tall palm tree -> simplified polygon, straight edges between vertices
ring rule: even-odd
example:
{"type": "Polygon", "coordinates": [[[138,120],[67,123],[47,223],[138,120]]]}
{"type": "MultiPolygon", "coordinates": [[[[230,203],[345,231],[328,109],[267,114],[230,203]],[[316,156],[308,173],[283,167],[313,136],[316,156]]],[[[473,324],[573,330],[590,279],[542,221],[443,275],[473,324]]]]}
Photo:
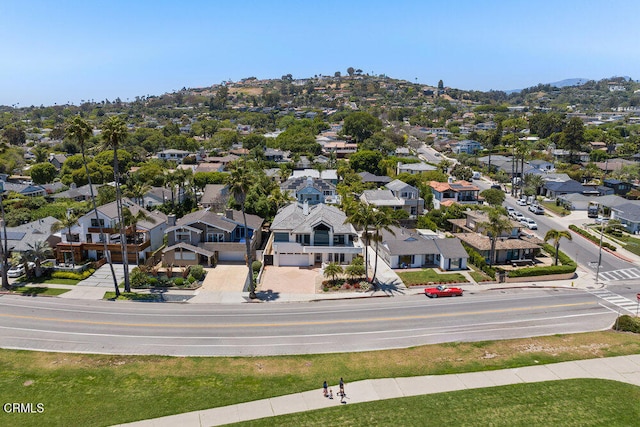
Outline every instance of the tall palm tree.
{"type": "Polygon", "coordinates": [[[496,243],[498,239],[504,232],[512,229],[512,225],[510,220],[502,214],[502,209],[498,207],[499,208],[490,208],[487,210],[488,220],[478,223],[478,227],[484,229],[490,239],[491,244],[489,258],[489,265],[492,266],[495,262],[496,243]]]}
{"type": "Polygon", "coordinates": [[[35,277],[42,277],[42,270],[41,266],[42,262],[52,255],[53,251],[48,242],[42,240],[39,240],[32,243],[34,244],[29,243],[27,244],[28,248],[27,252],[29,259],[35,263],[35,277]]]}
{"type": "Polygon", "coordinates": [[[395,233],[391,226],[398,226],[398,220],[393,217],[391,211],[386,209],[373,210],[372,226],[374,230],[375,252],[374,270],[373,271],[372,282],[375,283],[377,271],[379,242],[382,240],[381,231],[386,231],[395,236],[395,233]]]}
{"type": "Polygon", "coordinates": [[[2,254],[2,266],[1,271],[2,283],[2,287],[6,289],[11,289],[11,286],[8,281],[7,271],[9,267],[8,260],[9,257],[8,246],[7,227],[5,218],[4,201],[4,191],[3,184],[0,184],[0,187],[2,187],[2,191],[0,191],[0,211],[2,222],[2,242],[0,243],[0,247],[2,254]]]}
{"type": "Polygon", "coordinates": [[[123,267],[125,290],[130,289],[129,273],[128,268],[128,258],[122,211],[122,199],[120,187],[120,176],[118,158],[117,154],[120,147],[127,137],[128,133],[125,122],[118,116],[112,116],[105,121],[102,126],[102,136],[106,147],[113,150],[113,164],[114,182],[116,193],[117,223],[120,224],[119,230],[123,263],[123,267]]]}
{"type": "Polygon", "coordinates": [[[558,265],[559,251],[560,241],[563,237],[570,241],[572,240],[572,236],[570,232],[566,230],[561,230],[551,229],[546,232],[544,239],[544,243],[550,240],[554,241],[555,254],[555,258],[554,265],[558,265]]]}
{"type": "Polygon", "coordinates": [[[92,127],[83,119],[79,116],[75,116],[67,122],[66,133],[68,137],[76,141],[81,151],[83,165],[87,176],[91,199],[97,225],[99,229],[99,234],[102,238],[103,246],[103,251],[110,269],[114,285],[116,296],[119,296],[119,291],[116,273],[114,269],[110,251],[107,245],[107,240],[104,236],[103,228],[98,213],[96,199],[86,158],[85,152],[87,140],[93,135],[92,127]]]}
{"type": "Polygon", "coordinates": [[[128,187],[124,194],[127,197],[131,197],[136,203],[142,207],[144,207],[144,197],[147,192],[151,189],[151,186],[143,182],[137,182],[128,187]]]}
{"type": "Polygon", "coordinates": [[[249,289],[249,296],[252,300],[256,298],[255,287],[255,282],[253,277],[252,264],[252,257],[249,234],[247,225],[245,205],[247,195],[252,185],[254,179],[245,159],[240,162],[235,162],[231,167],[231,172],[228,177],[227,183],[230,193],[238,204],[240,204],[243,219],[246,248],[246,255],[248,267],[248,272],[250,284],[249,289]]]}
{"type": "Polygon", "coordinates": [[[374,212],[372,206],[360,201],[352,204],[348,204],[345,210],[347,217],[343,223],[350,223],[355,227],[362,230],[362,236],[364,245],[365,265],[365,280],[369,281],[368,274],[368,268],[369,264],[368,259],[368,248],[370,241],[370,227],[373,221],[374,212]]]}
{"type": "MultiPolygon", "coordinates": [[[[140,221],[144,221],[156,224],[156,219],[148,215],[143,209],[139,209],[137,213],[134,215],[128,207],[123,207],[123,218],[125,223],[125,227],[129,227],[133,228],[134,236],[137,236],[137,223],[140,221]]],[[[134,239],[134,242],[136,250],[136,265],[139,266],[139,256],[137,239],[134,239]]]]}
{"type": "Polygon", "coordinates": [[[71,253],[72,267],[76,268],[75,267],[75,256],[73,247],[70,240],[71,238],[71,228],[78,224],[79,217],[70,211],[68,211],[65,217],[57,222],[52,224],[51,229],[53,233],[66,229],[68,231],[67,238],[68,243],[71,249],[71,253]]]}

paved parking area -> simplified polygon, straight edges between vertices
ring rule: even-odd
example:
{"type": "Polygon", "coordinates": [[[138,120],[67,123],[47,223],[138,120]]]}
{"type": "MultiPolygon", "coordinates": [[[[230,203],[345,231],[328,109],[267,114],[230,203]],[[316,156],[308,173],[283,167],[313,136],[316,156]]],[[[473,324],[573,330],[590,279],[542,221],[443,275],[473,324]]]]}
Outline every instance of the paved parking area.
{"type": "Polygon", "coordinates": [[[323,278],[320,268],[308,267],[284,267],[266,266],[258,290],[263,292],[270,291],[274,293],[315,294],[320,287],[323,278]]]}
{"type": "Polygon", "coordinates": [[[205,268],[207,274],[200,289],[200,290],[205,292],[212,291],[229,291],[242,292],[247,276],[247,267],[243,264],[219,264],[214,268],[205,268]]]}

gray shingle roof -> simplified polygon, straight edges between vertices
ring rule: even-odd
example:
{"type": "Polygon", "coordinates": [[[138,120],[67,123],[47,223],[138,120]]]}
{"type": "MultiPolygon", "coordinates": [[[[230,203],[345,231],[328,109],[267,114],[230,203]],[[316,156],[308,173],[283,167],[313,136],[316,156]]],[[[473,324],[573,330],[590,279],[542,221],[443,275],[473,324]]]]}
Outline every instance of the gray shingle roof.
{"type": "Polygon", "coordinates": [[[356,234],[355,230],[351,224],[345,224],[346,216],[341,210],[334,206],[322,204],[313,205],[308,207],[309,211],[308,215],[303,215],[303,205],[296,203],[292,203],[279,211],[276,215],[271,226],[271,230],[276,231],[292,231],[296,233],[310,233],[314,227],[321,223],[324,223],[333,228],[333,232],[339,234],[356,234]]]}

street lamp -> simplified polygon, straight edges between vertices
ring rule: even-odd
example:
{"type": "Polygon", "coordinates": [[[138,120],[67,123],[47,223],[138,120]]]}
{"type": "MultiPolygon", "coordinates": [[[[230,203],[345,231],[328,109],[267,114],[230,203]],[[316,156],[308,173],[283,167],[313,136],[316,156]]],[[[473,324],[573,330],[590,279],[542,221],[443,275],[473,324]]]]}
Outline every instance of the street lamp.
{"type": "Polygon", "coordinates": [[[601,266],[602,254],[603,233],[604,229],[604,219],[603,217],[600,223],[600,231],[599,248],[598,263],[596,269],[596,273],[595,284],[597,285],[598,283],[600,267],[601,266]]]}

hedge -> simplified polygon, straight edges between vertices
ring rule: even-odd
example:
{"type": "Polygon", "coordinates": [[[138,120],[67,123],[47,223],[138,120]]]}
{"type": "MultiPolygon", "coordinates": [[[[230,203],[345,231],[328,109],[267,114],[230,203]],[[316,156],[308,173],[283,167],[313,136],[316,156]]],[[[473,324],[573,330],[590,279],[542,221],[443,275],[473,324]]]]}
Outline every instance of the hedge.
{"type": "MultiPolygon", "coordinates": [[[[579,228],[572,224],[570,226],[569,224],[569,229],[579,234],[593,242],[597,244],[600,244],[600,238],[596,236],[593,235],[587,231],[579,228]]],[[[616,251],[616,246],[612,245],[605,241],[602,241],[602,246],[612,251],[616,251]]]]}
{"type": "Polygon", "coordinates": [[[569,273],[575,272],[576,268],[575,266],[567,265],[560,265],[556,266],[531,267],[514,270],[509,271],[508,275],[510,278],[517,277],[527,277],[549,275],[569,273]]]}
{"type": "Polygon", "coordinates": [[[476,251],[468,245],[466,243],[462,242],[464,248],[469,255],[468,262],[478,268],[492,279],[495,279],[496,272],[495,269],[487,265],[486,261],[483,256],[476,251]]]}
{"type": "Polygon", "coordinates": [[[52,272],[51,277],[54,278],[64,279],[79,280],[83,280],[87,278],[92,275],[96,270],[91,268],[80,273],[61,271],[52,272]]]}
{"type": "MultiPolygon", "coordinates": [[[[571,265],[575,267],[577,263],[563,252],[559,250],[558,259],[559,263],[563,265],[571,265]]],[[[545,243],[542,247],[543,250],[548,253],[552,256],[555,257],[555,248],[551,245],[547,243],[545,243]]]]}
{"type": "Polygon", "coordinates": [[[640,333],[640,319],[627,315],[621,315],[617,320],[613,328],[614,330],[631,332],[636,333],[640,333]]]}

